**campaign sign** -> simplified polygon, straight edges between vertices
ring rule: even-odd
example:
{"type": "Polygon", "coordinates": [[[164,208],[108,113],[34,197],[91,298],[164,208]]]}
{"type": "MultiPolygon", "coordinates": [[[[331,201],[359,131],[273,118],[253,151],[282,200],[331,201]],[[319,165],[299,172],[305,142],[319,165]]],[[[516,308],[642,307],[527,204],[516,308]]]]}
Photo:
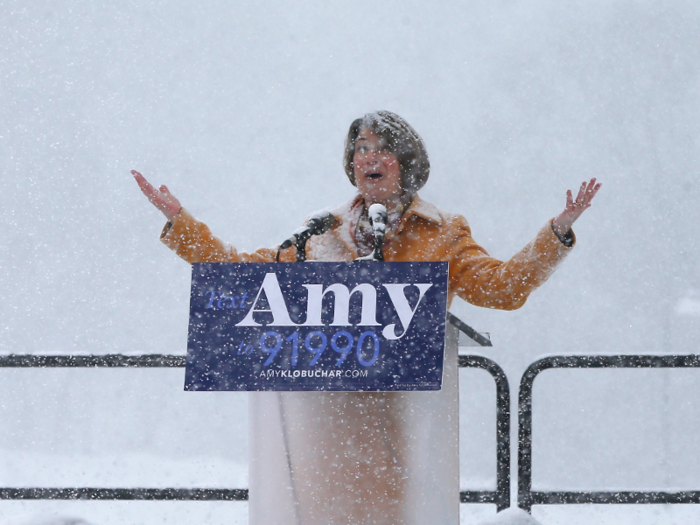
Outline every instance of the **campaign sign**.
{"type": "Polygon", "coordinates": [[[308,262],[302,263],[198,263],[193,266],[185,391],[370,391],[437,390],[441,388],[445,333],[448,262],[343,263],[308,262]]]}

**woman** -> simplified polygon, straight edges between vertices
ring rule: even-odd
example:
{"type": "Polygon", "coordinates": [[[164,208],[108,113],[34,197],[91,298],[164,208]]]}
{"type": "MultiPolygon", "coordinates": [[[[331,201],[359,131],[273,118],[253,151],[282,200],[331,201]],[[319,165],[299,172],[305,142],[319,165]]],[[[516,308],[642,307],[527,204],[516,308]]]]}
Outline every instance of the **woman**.
{"type": "MultiPolygon", "coordinates": [[[[447,356],[441,392],[369,393],[256,393],[250,401],[250,522],[254,524],[453,524],[459,523],[458,423],[456,356],[447,356]]],[[[529,244],[506,263],[490,257],[473,239],[465,218],[440,211],[416,195],[429,177],[430,164],[422,139],[409,124],[392,112],[378,111],[353,122],[346,138],[344,165],[349,181],[359,189],[356,198],[332,212],[337,221],[331,230],[307,242],[308,260],[349,261],[372,252],[375,242],[366,212],[371,204],[384,203],[390,216],[383,251],[386,261],[449,261],[449,302],[455,294],[474,305],[512,310],[522,306],[531,292],[548,278],[576,242],[571,227],[589,205],[601,185],[594,180],[582,184],[576,199],[567,191],[566,207],[561,214],[546,224],[529,244]]],[[[132,172],[145,195],[169,219],[160,239],[187,262],[274,262],[277,249],[261,249],[246,255],[213,236],[207,226],[192,217],[164,185],[155,190],[138,171],[132,172]]],[[[292,262],[296,256],[293,247],[282,252],[280,261],[292,262]]]]}

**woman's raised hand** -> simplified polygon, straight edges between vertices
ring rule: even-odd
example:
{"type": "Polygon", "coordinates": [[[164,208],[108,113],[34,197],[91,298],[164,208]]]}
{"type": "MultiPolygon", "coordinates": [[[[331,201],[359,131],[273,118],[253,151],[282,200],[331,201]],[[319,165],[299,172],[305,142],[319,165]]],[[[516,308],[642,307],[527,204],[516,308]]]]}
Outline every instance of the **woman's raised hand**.
{"type": "Polygon", "coordinates": [[[154,206],[164,214],[170,222],[179,214],[181,207],[179,200],[171,194],[166,186],[162,184],[158,190],[148,182],[142,174],[132,169],[131,172],[140,188],[143,193],[154,206]]]}
{"type": "Polygon", "coordinates": [[[592,200],[602,185],[601,183],[596,183],[596,178],[592,178],[588,183],[583,182],[574,201],[571,190],[567,190],[567,197],[565,210],[557,217],[553,221],[552,226],[555,232],[561,237],[565,235],[570,231],[573,224],[590,205],[592,200]]]}

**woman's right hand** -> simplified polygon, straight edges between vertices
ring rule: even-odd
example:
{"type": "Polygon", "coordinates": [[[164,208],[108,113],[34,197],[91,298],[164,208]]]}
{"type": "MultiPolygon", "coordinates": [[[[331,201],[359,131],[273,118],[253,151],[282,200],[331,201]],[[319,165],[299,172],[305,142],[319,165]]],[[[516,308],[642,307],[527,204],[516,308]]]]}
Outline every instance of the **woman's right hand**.
{"type": "Polygon", "coordinates": [[[168,221],[172,221],[179,213],[181,209],[181,205],[178,199],[170,193],[168,189],[165,185],[161,185],[158,190],[150,184],[141,173],[133,170],[131,172],[135,179],[141,190],[151,203],[167,217],[168,221]]]}

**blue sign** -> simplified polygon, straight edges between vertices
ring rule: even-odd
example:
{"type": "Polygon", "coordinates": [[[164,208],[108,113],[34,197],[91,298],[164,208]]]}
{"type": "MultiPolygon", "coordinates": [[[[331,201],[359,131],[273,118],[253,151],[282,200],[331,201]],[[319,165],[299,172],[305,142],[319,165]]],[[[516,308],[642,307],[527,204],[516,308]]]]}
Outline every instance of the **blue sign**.
{"type": "Polygon", "coordinates": [[[304,263],[197,263],[193,266],[185,391],[369,391],[436,390],[441,389],[446,314],[448,262],[343,263],[308,262],[304,263]]]}

